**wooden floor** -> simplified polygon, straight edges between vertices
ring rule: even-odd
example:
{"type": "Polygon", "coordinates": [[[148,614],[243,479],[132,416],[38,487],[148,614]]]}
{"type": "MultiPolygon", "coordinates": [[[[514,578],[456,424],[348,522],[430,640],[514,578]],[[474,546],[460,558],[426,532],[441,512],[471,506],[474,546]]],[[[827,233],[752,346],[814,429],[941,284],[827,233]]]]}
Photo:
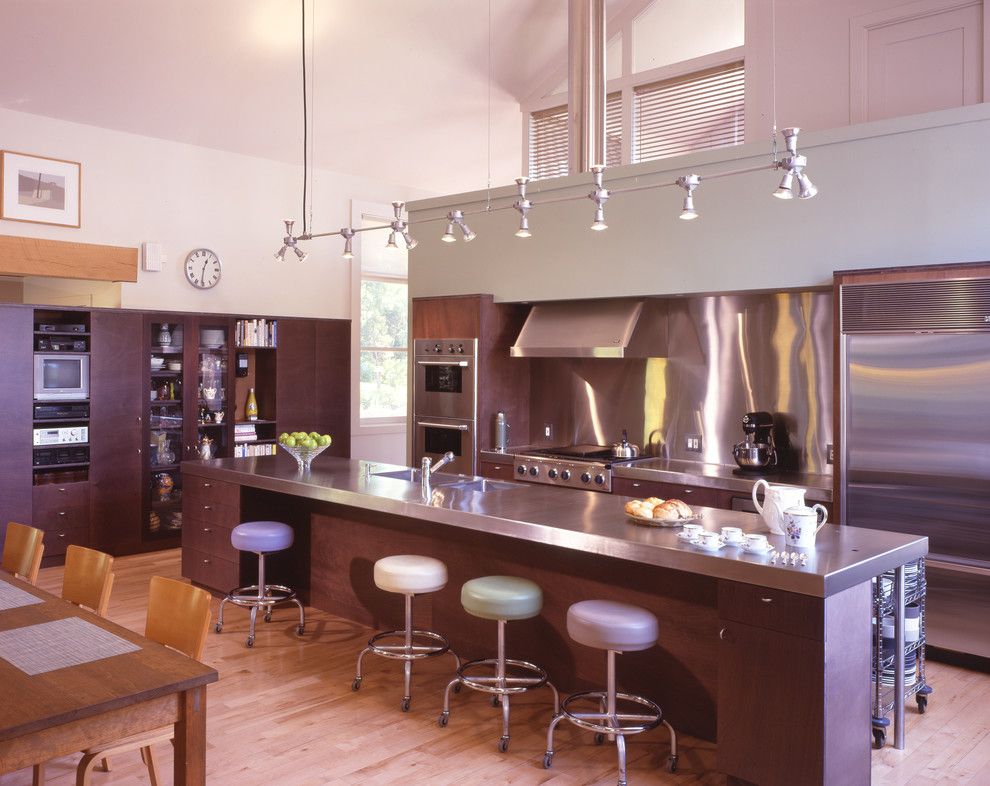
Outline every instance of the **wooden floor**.
{"type": "MultiPolygon", "coordinates": [[[[591,734],[560,724],[553,769],[543,770],[544,732],[550,716],[549,692],[537,691],[513,702],[511,747],[505,755],[495,751],[501,720],[482,695],[471,691],[454,696],[449,727],[437,727],[441,691],[450,674],[452,659],[440,658],[416,666],[411,712],[400,713],[401,666],[368,656],[363,687],[356,694],[350,690],[356,655],[370,635],[368,629],[308,608],[307,634],[298,639],[292,610],[277,611],[275,620],[260,631],[252,651],[243,647],[248,614],[232,608],[222,634],[210,634],[204,659],[221,673],[220,683],[209,687],[207,781],[212,784],[299,786],[321,784],[553,784],[557,786],[615,784],[615,747],[592,745],[591,734]]],[[[990,784],[990,676],[931,662],[928,673],[936,691],[924,717],[910,708],[906,751],[899,752],[889,747],[872,755],[874,784],[990,784]]],[[[681,739],[679,772],[671,776],[662,769],[668,750],[667,735],[661,728],[630,740],[629,784],[722,784],[726,780],[715,772],[714,745],[686,737],[681,739]]],[[[131,629],[142,632],[149,576],[179,577],[179,551],[117,559],[110,618],[131,629]]],[[[136,752],[115,757],[111,774],[95,773],[94,784],[148,783],[147,774],[136,752]]],[[[49,763],[47,782],[54,785],[74,783],[75,756],[49,763]]],[[[43,569],[38,585],[57,594],[61,590],[61,568],[43,569]]],[[[171,747],[164,744],[157,749],[165,783],[171,783],[171,747]]],[[[0,777],[1,786],[31,784],[29,769],[0,777]]]]}

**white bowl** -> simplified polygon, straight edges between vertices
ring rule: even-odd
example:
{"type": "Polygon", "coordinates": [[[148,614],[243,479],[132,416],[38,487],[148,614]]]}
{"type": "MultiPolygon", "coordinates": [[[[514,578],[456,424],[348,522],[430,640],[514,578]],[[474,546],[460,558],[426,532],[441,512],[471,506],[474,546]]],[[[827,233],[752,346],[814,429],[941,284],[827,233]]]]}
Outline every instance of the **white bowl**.
{"type": "Polygon", "coordinates": [[[170,361],[167,365],[168,370],[175,371],[181,371],[182,363],[178,361],[170,361]]]}
{"type": "Polygon", "coordinates": [[[156,357],[151,357],[151,365],[152,369],[161,369],[165,362],[164,358],[156,357]]]}

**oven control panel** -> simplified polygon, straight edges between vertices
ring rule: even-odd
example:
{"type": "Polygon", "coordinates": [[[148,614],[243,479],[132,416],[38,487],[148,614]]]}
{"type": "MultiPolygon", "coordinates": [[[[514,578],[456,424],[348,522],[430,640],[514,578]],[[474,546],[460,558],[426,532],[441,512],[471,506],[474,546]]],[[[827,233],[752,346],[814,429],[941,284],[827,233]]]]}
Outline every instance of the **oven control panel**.
{"type": "Polygon", "coordinates": [[[516,480],[605,492],[611,492],[611,470],[602,463],[586,461],[570,461],[520,455],[515,458],[514,473],[516,480]]]}

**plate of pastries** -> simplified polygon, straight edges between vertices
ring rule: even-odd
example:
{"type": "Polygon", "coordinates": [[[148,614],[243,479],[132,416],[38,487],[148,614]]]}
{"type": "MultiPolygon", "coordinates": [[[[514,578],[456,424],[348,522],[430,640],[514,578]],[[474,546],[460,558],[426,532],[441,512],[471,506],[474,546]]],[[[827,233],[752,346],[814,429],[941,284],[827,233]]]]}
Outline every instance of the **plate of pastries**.
{"type": "Polygon", "coordinates": [[[644,499],[633,499],[625,504],[624,509],[626,515],[637,523],[663,527],[675,527],[699,518],[700,514],[696,513],[683,501],[676,499],[669,499],[665,500],[657,497],[651,497],[644,499]]]}

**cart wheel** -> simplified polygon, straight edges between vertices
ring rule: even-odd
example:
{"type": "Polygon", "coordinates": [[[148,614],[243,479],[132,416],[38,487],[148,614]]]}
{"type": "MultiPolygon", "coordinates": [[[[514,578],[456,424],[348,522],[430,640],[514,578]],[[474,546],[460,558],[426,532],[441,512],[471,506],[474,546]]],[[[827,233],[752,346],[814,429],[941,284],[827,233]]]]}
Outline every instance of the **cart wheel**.
{"type": "Polygon", "coordinates": [[[441,712],[441,713],[438,719],[438,725],[442,728],[447,727],[449,720],[449,714],[446,712],[441,712]]]}
{"type": "Polygon", "coordinates": [[[249,648],[253,648],[255,640],[255,636],[249,636],[246,642],[246,646],[249,648]]]}
{"type": "Polygon", "coordinates": [[[928,697],[923,694],[918,694],[916,697],[917,704],[919,713],[923,714],[926,712],[928,701],[928,697]]]}
{"type": "Polygon", "coordinates": [[[403,697],[402,702],[401,700],[400,708],[402,712],[409,712],[411,703],[411,697],[403,697]]]}
{"type": "Polygon", "coordinates": [[[461,684],[462,683],[458,682],[453,686],[453,692],[458,695],[461,691],[461,684]]]}
{"type": "Polygon", "coordinates": [[[605,735],[602,733],[596,733],[594,736],[594,745],[602,745],[605,739],[605,735]]]}
{"type": "Polygon", "coordinates": [[[550,769],[552,765],[553,756],[553,752],[546,752],[543,761],[543,765],[545,769],[550,769]]]}
{"type": "Polygon", "coordinates": [[[297,634],[299,635],[303,635],[305,631],[305,626],[300,624],[297,628],[297,634]]]}
{"type": "Polygon", "coordinates": [[[496,708],[501,706],[501,698],[497,695],[493,695],[490,700],[491,706],[496,708]]]}
{"type": "Polygon", "coordinates": [[[509,744],[509,737],[504,736],[499,739],[497,746],[498,752],[504,753],[508,750],[509,744]]]}
{"type": "Polygon", "coordinates": [[[272,618],[272,614],[271,611],[269,611],[265,613],[264,618],[264,622],[269,623],[270,623],[272,618]]]}
{"type": "Polygon", "coordinates": [[[356,677],[353,681],[351,687],[352,691],[357,691],[360,689],[362,681],[362,677],[356,677]]]}
{"type": "Polygon", "coordinates": [[[886,732],[882,729],[878,729],[873,729],[874,745],[875,749],[880,749],[884,747],[886,739],[886,732]]]}
{"type": "Polygon", "coordinates": [[[217,623],[215,626],[215,632],[217,633],[221,633],[223,627],[222,623],[217,623]]]}
{"type": "Polygon", "coordinates": [[[677,763],[678,759],[677,755],[671,755],[668,759],[667,763],[666,768],[669,773],[675,773],[677,770],[677,763]]]}

